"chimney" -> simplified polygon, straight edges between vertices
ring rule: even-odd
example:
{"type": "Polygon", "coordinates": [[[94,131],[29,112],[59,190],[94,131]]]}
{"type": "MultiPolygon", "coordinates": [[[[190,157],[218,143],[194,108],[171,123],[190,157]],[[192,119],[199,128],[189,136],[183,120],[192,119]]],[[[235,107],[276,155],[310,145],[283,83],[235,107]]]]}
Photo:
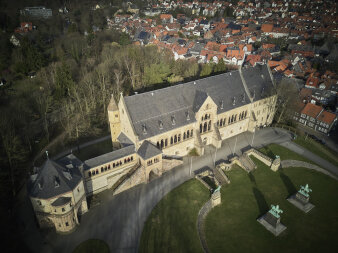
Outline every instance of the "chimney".
{"type": "Polygon", "coordinates": [[[186,112],[186,120],[189,121],[190,119],[190,117],[189,112],[186,112]]]}

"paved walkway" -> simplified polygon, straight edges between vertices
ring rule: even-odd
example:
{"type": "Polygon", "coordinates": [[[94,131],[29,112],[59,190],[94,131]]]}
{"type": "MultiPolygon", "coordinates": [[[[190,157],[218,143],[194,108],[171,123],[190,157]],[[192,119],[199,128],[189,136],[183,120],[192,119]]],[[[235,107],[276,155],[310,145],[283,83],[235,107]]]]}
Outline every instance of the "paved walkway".
{"type": "Polygon", "coordinates": [[[288,142],[282,143],[280,144],[283,146],[303,156],[319,165],[320,167],[324,168],[329,171],[333,174],[337,176],[338,176],[338,168],[326,160],[311,152],[301,146],[300,146],[293,142],[289,141],[288,142]]]}
{"type": "MultiPolygon", "coordinates": [[[[29,201],[28,199],[18,207],[21,217],[22,236],[33,252],[72,252],[75,247],[80,243],[91,238],[96,238],[101,239],[107,242],[112,252],[138,252],[138,247],[142,231],[147,218],[156,204],[170,191],[184,182],[193,177],[193,171],[206,166],[212,167],[215,161],[223,159],[226,160],[235,153],[239,156],[244,149],[251,145],[253,134],[247,132],[226,140],[222,142],[222,147],[218,149],[216,155],[214,147],[206,147],[204,156],[191,158],[184,158],[184,164],[165,173],[160,177],[147,184],[142,184],[115,196],[108,190],[98,196],[102,199],[101,204],[90,209],[90,211],[81,218],[81,224],[76,231],[68,235],[63,235],[51,234],[45,239],[36,227],[29,201]]],[[[260,147],[270,143],[290,143],[291,138],[291,134],[284,130],[272,128],[266,128],[255,132],[253,147],[260,147]]],[[[296,149],[296,153],[301,152],[306,153],[302,150],[296,149]]],[[[321,161],[314,161],[324,167],[321,161]]]]}

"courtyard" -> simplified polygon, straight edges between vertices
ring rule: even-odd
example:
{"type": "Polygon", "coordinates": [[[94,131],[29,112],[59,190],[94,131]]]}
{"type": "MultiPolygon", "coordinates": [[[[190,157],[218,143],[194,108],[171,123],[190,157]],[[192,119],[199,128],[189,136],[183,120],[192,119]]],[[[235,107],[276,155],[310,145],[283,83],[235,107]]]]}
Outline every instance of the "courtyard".
{"type": "MultiPolygon", "coordinates": [[[[336,196],[338,189],[338,182],[328,176],[315,171],[304,168],[285,168],[275,172],[271,171],[267,166],[258,160],[253,158],[258,168],[249,174],[236,165],[227,173],[231,183],[221,188],[222,204],[211,210],[205,221],[205,231],[209,252],[336,252],[337,246],[336,233],[338,226],[338,202],[336,196]],[[281,216],[281,222],[288,227],[280,236],[276,237],[259,224],[256,219],[267,212],[272,204],[278,204],[284,212],[281,216]],[[310,195],[310,200],[316,207],[306,214],[299,210],[285,199],[299,190],[300,185],[309,184],[313,191],[310,195]]],[[[205,195],[210,193],[198,180],[192,179],[171,192],[161,200],[151,213],[145,225],[142,235],[139,252],[202,252],[202,248],[198,238],[196,220],[199,210],[205,201],[205,195]],[[196,191],[190,194],[189,189],[193,186],[203,192],[196,197],[196,191]],[[181,201],[181,199],[193,199],[189,204],[181,201]],[[174,209],[175,214],[170,211],[174,209]]],[[[309,160],[278,145],[270,145],[260,150],[270,155],[281,154],[281,159],[298,159],[306,161],[309,160]]]]}

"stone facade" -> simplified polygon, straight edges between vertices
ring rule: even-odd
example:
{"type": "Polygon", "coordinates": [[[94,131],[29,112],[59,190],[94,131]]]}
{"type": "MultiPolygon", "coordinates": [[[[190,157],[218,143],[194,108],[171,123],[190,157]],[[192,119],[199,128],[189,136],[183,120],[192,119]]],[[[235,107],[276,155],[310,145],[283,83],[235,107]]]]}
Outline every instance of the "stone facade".
{"type": "MultiPolygon", "coordinates": [[[[253,131],[257,127],[271,124],[275,113],[276,97],[274,91],[274,84],[270,70],[267,66],[261,66],[250,69],[240,70],[158,90],[126,97],[121,96],[117,104],[112,96],[108,109],[108,115],[113,145],[118,143],[119,149],[81,162],[73,154],[56,162],[48,160],[40,172],[34,177],[30,191],[30,196],[36,215],[41,226],[54,226],[58,232],[71,232],[79,222],[78,216],[87,211],[86,197],[100,192],[107,189],[113,189],[113,194],[117,194],[136,185],[149,182],[152,178],[160,176],[174,165],[183,163],[177,159],[188,154],[194,147],[200,155],[204,155],[204,147],[209,144],[219,148],[223,140],[247,131],[253,131]],[[171,157],[175,162],[169,163],[167,158],[171,157]]],[[[229,181],[222,171],[214,169],[215,178],[221,183],[229,181]]]]}
{"type": "MultiPolygon", "coordinates": [[[[38,223],[41,228],[55,228],[56,232],[65,233],[73,231],[79,223],[78,217],[88,211],[85,188],[83,180],[77,167],[68,165],[64,167],[61,164],[48,160],[38,173],[32,176],[28,184],[30,198],[38,223]]],[[[69,161],[74,160],[71,154],[69,161]]]]}

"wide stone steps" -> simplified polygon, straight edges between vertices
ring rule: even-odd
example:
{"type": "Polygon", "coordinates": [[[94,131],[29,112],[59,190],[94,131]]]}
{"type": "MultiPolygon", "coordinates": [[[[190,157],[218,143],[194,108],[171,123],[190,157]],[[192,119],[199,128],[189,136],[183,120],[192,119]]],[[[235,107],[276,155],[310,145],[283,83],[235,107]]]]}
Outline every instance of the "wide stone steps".
{"type": "Polygon", "coordinates": [[[119,187],[120,186],[129,178],[142,166],[138,163],[134,165],[125,175],[121,176],[121,178],[119,178],[111,188],[113,192],[114,193],[119,187]]]}
{"type": "Polygon", "coordinates": [[[256,168],[256,166],[253,162],[248,156],[244,155],[243,154],[240,158],[239,156],[239,160],[243,168],[248,172],[250,172],[256,168]]]}

